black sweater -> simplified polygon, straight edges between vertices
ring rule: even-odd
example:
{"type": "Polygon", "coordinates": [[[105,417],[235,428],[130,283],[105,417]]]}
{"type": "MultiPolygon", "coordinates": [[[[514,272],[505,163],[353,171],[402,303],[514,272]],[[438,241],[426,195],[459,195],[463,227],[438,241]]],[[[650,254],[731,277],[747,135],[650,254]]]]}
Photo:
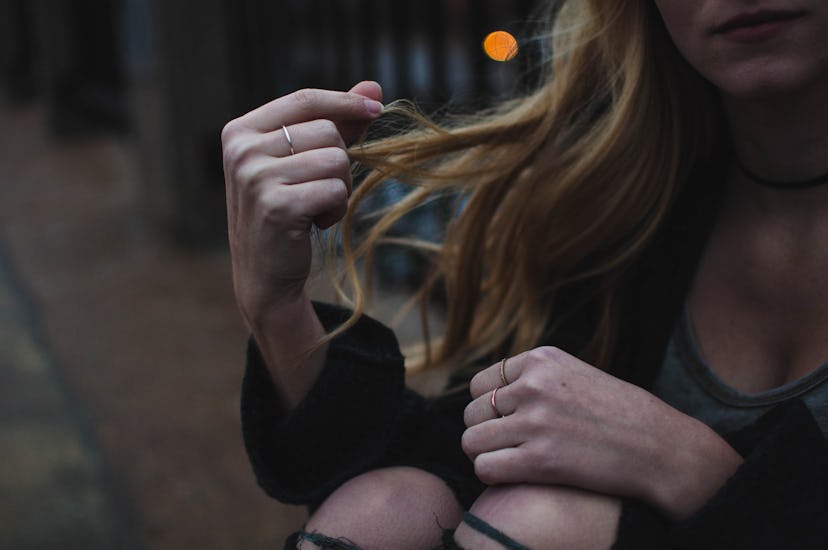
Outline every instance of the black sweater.
{"type": "MultiPolygon", "coordinates": [[[[325,368],[304,401],[288,415],[280,403],[259,352],[251,341],[242,397],[243,438],[258,482],[270,496],[287,503],[304,504],[314,508],[343,482],[367,470],[390,465],[407,465],[422,468],[443,478],[467,508],[485,487],[474,476],[473,465],[460,448],[464,409],[470,398],[468,391],[457,391],[435,398],[424,398],[405,387],[403,361],[393,332],[365,316],[356,325],[331,343],[325,368]]],[[[615,548],[762,549],[828,549],[828,443],[810,412],[798,399],[778,406],[753,425],[739,432],[720,434],[746,459],[742,466],[710,501],[689,520],[671,522],[643,503],[625,499],[615,548]]],[[[655,378],[715,216],[722,190],[721,169],[700,171],[678,201],[656,239],[638,261],[619,279],[624,323],[609,372],[648,389],[655,378]]],[[[572,316],[547,338],[548,343],[569,351],[581,349],[590,331],[591,291],[587,284],[569,290],[572,316]]],[[[339,325],[347,316],[346,310],[317,304],[317,312],[327,330],[339,325]]]]}

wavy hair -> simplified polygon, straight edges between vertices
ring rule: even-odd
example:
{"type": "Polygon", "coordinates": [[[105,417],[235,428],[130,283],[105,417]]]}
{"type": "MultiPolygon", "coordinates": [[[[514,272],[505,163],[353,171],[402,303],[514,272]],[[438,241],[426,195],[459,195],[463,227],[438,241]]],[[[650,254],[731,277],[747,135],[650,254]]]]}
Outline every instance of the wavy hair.
{"type": "Polygon", "coordinates": [[[406,214],[435,198],[450,196],[459,199],[458,214],[449,223],[442,243],[395,239],[429,254],[431,273],[418,293],[425,307],[436,291],[445,299],[445,330],[432,347],[426,323],[424,365],[454,368],[540,346],[551,325],[561,314],[561,297],[569,285],[587,282],[595,290],[598,309],[590,341],[584,350],[569,350],[606,369],[618,329],[616,289],[619,276],[637,257],[657,232],[693,166],[709,157],[719,128],[716,94],[679,56],[651,0],[569,0],[549,3],[548,10],[550,52],[536,89],[483,112],[434,123],[406,106],[391,106],[387,114],[400,114],[417,123],[414,129],[350,148],[353,160],[370,169],[352,196],[350,208],[341,225],[341,242],[353,316],[330,337],[350,327],[363,312],[365,296],[357,268],[358,264],[369,271],[374,249],[389,240],[388,231],[406,214]],[[406,182],[412,189],[402,201],[376,214],[357,243],[352,236],[361,206],[372,193],[389,180],[406,182]]]}

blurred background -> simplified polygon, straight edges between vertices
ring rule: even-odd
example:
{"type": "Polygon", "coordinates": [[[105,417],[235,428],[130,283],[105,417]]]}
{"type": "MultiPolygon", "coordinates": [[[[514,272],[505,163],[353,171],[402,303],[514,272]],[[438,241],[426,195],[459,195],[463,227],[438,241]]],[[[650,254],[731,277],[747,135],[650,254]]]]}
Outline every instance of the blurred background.
{"type": "MultiPolygon", "coordinates": [[[[499,0],[0,0],[0,549],[209,549],[280,548],[285,535],[303,523],[304,510],[273,502],[257,488],[242,448],[238,408],[246,333],[233,301],[226,237],[220,131],[226,122],[269,100],[305,86],[346,89],[362,79],[377,79],[384,87],[386,100],[412,98],[426,111],[475,109],[519,90],[533,80],[538,50],[531,39],[538,1],[499,0]],[[517,36],[519,50],[508,46],[504,55],[483,50],[484,37],[499,29],[517,36]]],[[[398,254],[384,259],[380,308],[395,309],[397,290],[417,279],[417,260],[398,254]]],[[[429,234],[446,213],[425,211],[408,229],[429,234]]]]}

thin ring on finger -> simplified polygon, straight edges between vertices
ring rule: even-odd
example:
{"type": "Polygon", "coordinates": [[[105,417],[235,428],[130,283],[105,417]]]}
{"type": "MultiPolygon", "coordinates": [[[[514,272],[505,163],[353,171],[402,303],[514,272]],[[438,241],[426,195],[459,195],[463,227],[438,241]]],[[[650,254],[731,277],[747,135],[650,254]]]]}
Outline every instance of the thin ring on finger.
{"type": "Polygon", "coordinates": [[[502,386],[506,386],[510,383],[506,376],[505,370],[507,359],[505,356],[501,361],[499,370],[500,376],[502,382],[502,386]]]}
{"type": "Polygon", "coordinates": [[[282,125],[282,129],[284,132],[287,143],[289,147],[289,150],[291,155],[295,155],[295,150],[293,142],[290,133],[285,125],[282,125]]]}
{"type": "Polygon", "coordinates": [[[492,408],[497,416],[498,417],[504,417],[505,415],[500,412],[497,406],[496,399],[496,395],[499,388],[500,387],[496,387],[492,392],[491,396],[491,400],[490,400],[492,408]]]}

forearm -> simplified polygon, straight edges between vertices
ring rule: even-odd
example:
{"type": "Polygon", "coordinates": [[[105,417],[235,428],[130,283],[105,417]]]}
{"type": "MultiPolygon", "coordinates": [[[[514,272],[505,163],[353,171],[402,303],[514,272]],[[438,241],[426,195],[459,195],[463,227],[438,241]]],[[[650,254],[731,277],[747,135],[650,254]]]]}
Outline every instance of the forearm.
{"type": "Polygon", "coordinates": [[[382,90],[375,82],[360,82],[348,92],[306,89],[274,100],[228,123],[221,133],[227,205],[228,238],[233,268],[234,289],[240,310],[254,336],[283,404],[291,409],[299,403],[317,378],[324,362],[325,349],[317,344],[325,334],[303,289],[309,275],[313,256],[312,235],[315,228],[326,229],[338,222],[347,211],[352,181],[352,167],[346,143],[355,139],[382,111],[382,90]]]}
{"type": "Polygon", "coordinates": [[[799,400],[792,400],[773,409],[754,424],[737,433],[728,435],[728,441],[744,456],[744,462],[719,491],[714,495],[690,518],[677,524],[675,537],[693,548],[737,548],[774,549],[778,548],[821,549],[828,547],[828,532],[825,528],[828,512],[828,441],[808,408],[799,400]]]}
{"type": "Polygon", "coordinates": [[[664,448],[665,458],[664,462],[665,466],[661,476],[654,477],[649,502],[669,517],[678,520],[688,518],[700,509],[718,491],[743,463],[743,458],[722,438],[710,428],[698,420],[688,417],[683,418],[688,427],[675,427],[670,430],[678,439],[674,442],[666,438],[664,448]]]}
{"type": "MultiPolygon", "coordinates": [[[[382,464],[395,464],[393,456],[408,456],[410,449],[421,449],[421,440],[433,441],[435,434],[430,422],[416,420],[427,411],[421,397],[405,392],[403,359],[392,331],[367,316],[361,316],[354,325],[331,341],[325,354],[325,363],[301,403],[289,411],[279,394],[258,345],[252,340],[248,347],[246,371],[242,391],[241,413],[245,445],[258,481],[268,494],[284,502],[311,505],[319,503],[345,480],[382,464]],[[420,423],[426,423],[432,428],[421,434],[420,423]]],[[[352,312],[334,306],[314,303],[313,308],[325,332],[330,332],[347,320],[352,312]]],[[[289,334],[296,331],[296,322],[289,325],[289,334]]]]}
{"type": "Polygon", "coordinates": [[[317,379],[323,367],[328,345],[319,345],[326,333],[309,299],[304,292],[296,300],[265,312],[253,319],[248,320],[249,325],[280,399],[287,409],[292,409],[301,402],[317,379]]]}
{"type": "MultiPolygon", "coordinates": [[[[824,527],[828,517],[828,441],[807,407],[800,400],[793,400],[775,408],[751,426],[726,436],[729,443],[743,458],[736,470],[690,516],[680,520],[670,521],[664,517],[664,509],[657,511],[651,506],[634,499],[625,499],[617,548],[698,548],[715,549],[750,548],[759,550],[783,548],[827,548],[828,536],[824,527]],[[659,544],[648,544],[654,532],[659,538],[659,544]]],[[[687,479],[688,485],[694,481],[692,476],[687,479]]]]}

